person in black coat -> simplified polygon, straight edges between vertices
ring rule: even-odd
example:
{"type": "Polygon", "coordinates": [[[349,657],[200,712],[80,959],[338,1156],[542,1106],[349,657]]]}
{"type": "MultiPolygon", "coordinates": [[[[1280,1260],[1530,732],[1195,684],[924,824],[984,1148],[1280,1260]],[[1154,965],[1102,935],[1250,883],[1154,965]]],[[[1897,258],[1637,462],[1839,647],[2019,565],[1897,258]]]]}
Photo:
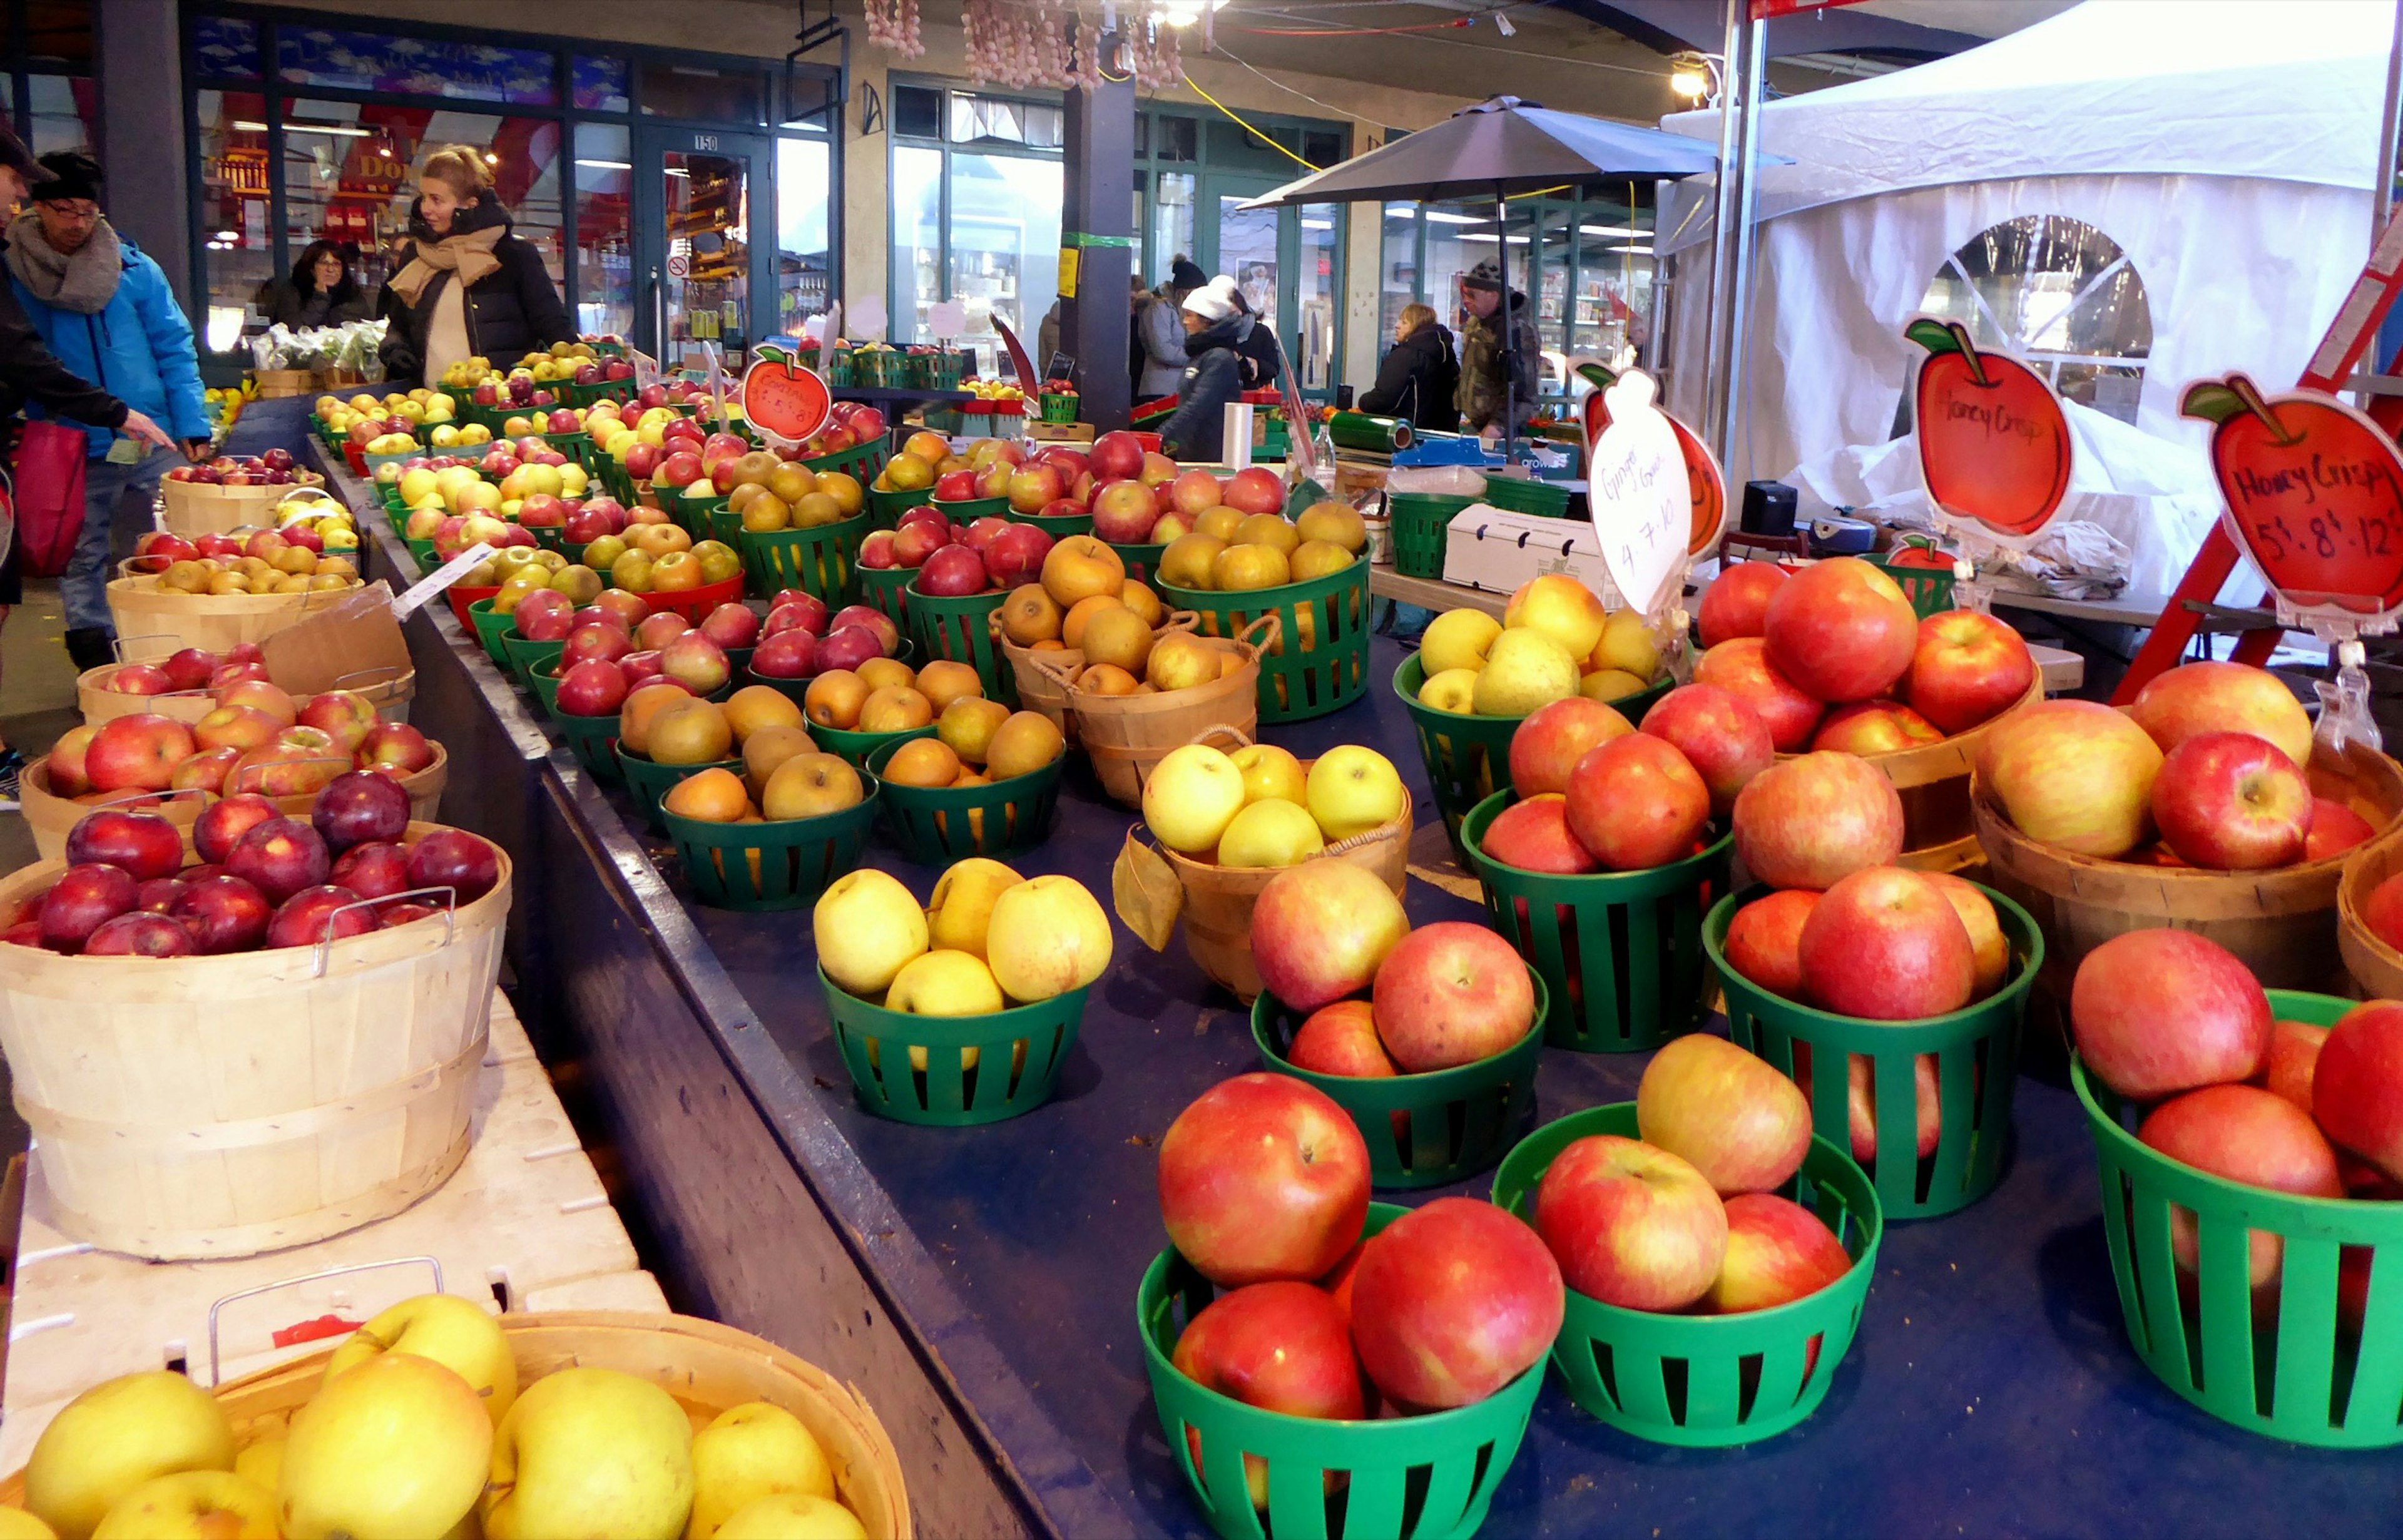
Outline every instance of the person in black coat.
{"type": "Polygon", "coordinates": [[[1243,362],[1243,388],[1246,390],[1279,388],[1282,375],[1282,360],[1273,328],[1258,314],[1237,285],[1231,293],[1237,311],[1252,323],[1238,339],[1234,347],[1243,362]]]}
{"type": "Polygon", "coordinates": [[[420,173],[419,193],[409,222],[410,239],[395,252],[397,269],[383,289],[379,309],[391,324],[381,352],[389,378],[438,385],[450,366],[479,355],[504,371],[526,354],[575,339],[572,320],[534,244],[513,235],[511,216],[495,196],[489,170],[479,151],[455,145],[434,152],[420,173]]]}
{"type": "Polygon", "coordinates": [[[1454,402],[1460,367],[1449,332],[1438,321],[1432,307],[1415,302],[1404,307],[1396,322],[1395,345],[1383,356],[1375,385],[1358,397],[1357,408],[1364,412],[1400,418],[1419,428],[1452,432],[1459,428],[1459,415],[1454,402]]]}
{"type": "Polygon", "coordinates": [[[340,326],[351,321],[372,318],[375,298],[360,289],[350,272],[351,257],[334,242],[320,240],[310,243],[298,257],[287,278],[271,281],[261,292],[258,303],[270,326],[280,324],[292,330],[340,326]]]}
{"type": "Polygon", "coordinates": [[[1256,356],[1250,351],[1255,337],[1266,332],[1243,308],[1232,279],[1222,276],[1189,293],[1183,301],[1182,315],[1188,364],[1177,385],[1177,409],[1161,429],[1162,452],[1180,460],[1219,461],[1224,457],[1224,408],[1253,385],[1256,356]]]}

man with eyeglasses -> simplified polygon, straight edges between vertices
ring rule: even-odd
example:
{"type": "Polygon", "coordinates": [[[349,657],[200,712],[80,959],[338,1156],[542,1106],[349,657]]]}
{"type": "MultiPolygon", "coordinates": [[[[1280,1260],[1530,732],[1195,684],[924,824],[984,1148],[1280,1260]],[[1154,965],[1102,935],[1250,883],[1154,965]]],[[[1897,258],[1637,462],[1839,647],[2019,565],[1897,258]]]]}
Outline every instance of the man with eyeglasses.
{"type": "Polygon", "coordinates": [[[158,264],[115,230],[98,206],[102,169],[87,156],[63,151],[40,157],[44,176],[30,189],[34,206],[7,226],[6,258],[11,288],[48,347],[65,367],[164,426],[182,450],[156,449],[104,426],[68,420],[87,431],[85,523],[62,585],[69,655],[79,671],[110,661],[114,632],[104,591],[115,564],[148,527],[161,476],[181,458],[205,459],[211,437],[191,328],[158,264]]]}

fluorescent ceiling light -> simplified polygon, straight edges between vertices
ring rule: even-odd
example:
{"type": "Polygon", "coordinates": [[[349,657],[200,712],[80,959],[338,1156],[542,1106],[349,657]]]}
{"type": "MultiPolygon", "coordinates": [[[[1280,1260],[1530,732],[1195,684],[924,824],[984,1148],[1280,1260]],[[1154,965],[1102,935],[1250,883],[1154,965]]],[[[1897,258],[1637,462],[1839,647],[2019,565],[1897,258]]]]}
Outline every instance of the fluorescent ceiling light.
{"type": "MultiPolygon", "coordinates": [[[[284,126],[286,132],[306,132],[345,137],[371,137],[376,131],[353,125],[287,122],[284,126]]],[[[266,132],[267,126],[264,122],[252,120],[235,120],[231,126],[236,132],[266,132]]]]}
{"type": "Polygon", "coordinates": [[[1653,254],[1653,249],[1649,244],[1634,243],[1628,243],[1605,248],[1606,251],[1614,253],[1630,253],[1648,256],[1653,254]]]}
{"type": "Polygon", "coordinates": [[[575,164],[578,167],[591,169],[612,171],[629,171],[632,169],[631,162],[615,160],[591,159],[576,159],[575,164]]]}
{"type": "Polygon", "coordinates": [[[1425,219],[1431,222],[1453,225],[1471,225],[1491,222],[1487,216],[1471,216],[1436,209],[1427,209],[1424,211],[1425,219]]]}
{"type": "MultiPolygon", "coordinates": [[[[1465,232],[1455,237],[1459,241],[1465,243],[1496,243],[1498,239],[1493,233],[1465,232]]],[[[1512,235],[1507,238],[1508,243],[1512,244],[1524,245],[1528,243],[1528,237],[1512,235]]]]}
{"type": "Polygon", "coordinates": [[[1331,230],[1334,227],[1332,221],[1323,220],[1315,220],[1304,218],[1299,221],[1299,227],[1304,229],[1316,230],[1331,230]]]}
{"type": "Polygon", "coordinates": [[[1590,225],[1580,224],[1578,229],[1581,234],[1602,237],[1634,237],[1651,234],[1649,230],[1633,227],[1608,225],[1590,225]]]}

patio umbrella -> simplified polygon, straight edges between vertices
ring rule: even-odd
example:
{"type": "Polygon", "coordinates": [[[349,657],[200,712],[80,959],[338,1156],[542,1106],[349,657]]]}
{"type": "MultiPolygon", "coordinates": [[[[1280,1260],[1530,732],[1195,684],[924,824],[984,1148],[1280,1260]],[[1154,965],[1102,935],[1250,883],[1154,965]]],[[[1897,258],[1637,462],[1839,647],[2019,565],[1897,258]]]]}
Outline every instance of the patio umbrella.
{"type": "Polygon", "coordinates": [[[1505,446],[1515,435],[1514,336],[1504,202],[1507,196],[1590,182],[1632,178],[1676,178],[1716,171],[1715,148],[1698,139],[1542,107],[1507,95],[1456,111],[1447,122],[1399,137],[1376,149],[1275,189],[1242,205],[1245,210],[1286,205],[1395,199],[1424,202],[1490,196],[1495,201],[1506,389],[1505,446]]]}

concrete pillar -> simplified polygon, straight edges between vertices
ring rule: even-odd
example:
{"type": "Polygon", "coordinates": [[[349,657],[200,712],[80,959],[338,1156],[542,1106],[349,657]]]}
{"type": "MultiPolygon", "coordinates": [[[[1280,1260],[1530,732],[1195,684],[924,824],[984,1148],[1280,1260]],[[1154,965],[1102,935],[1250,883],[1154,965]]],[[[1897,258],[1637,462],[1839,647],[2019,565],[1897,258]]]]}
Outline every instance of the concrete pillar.
{"type": "MultiPolygon", "coordinates": [[[[873,132],[862,132],[869,94],[889,111],[889,80],[883,49],[862,48],[854,49],[849,119],[840,150],[843,158],[842,262],[842,298],[847,317],[869,295],[885,303],[896,327],[890,335],[907,338],[909,296],[888,296],[892,272],[889,120],[881,120],[873,132]]],[[[857,328],[846,320],[845,333],[857,336],[857,328]]]]}
{"type": "Polygon", "coordinates": [[[197,329],[201,320],[190,289],[189,207],[187,177],[190,146],[187,144],[178,29],[172,10],[156,0],[94,0],[95,67],[99,90],[98,156],[106,174],[105,207],[111,222],[158,262],[197,329]]]}
{"type": "MultiPolygon", "coordinates": [[[[1080,417],[1104,431],[1125,427],[1132,404],[1132,382],[1128,376],[1130,275],[1132,270],[1132,151],[1134,106],[1132,82],[1122,79],[1089,91],[1072,89],[1065,93],[1063,247],[1076,250],[1076,296],[1063,301],[1060,348],[1076,359],[1075,378],[1080,396],[1080,417]]],[[[1035,357],[1036,369],[1048,369],[1049,359],[1035,357]]]]}

